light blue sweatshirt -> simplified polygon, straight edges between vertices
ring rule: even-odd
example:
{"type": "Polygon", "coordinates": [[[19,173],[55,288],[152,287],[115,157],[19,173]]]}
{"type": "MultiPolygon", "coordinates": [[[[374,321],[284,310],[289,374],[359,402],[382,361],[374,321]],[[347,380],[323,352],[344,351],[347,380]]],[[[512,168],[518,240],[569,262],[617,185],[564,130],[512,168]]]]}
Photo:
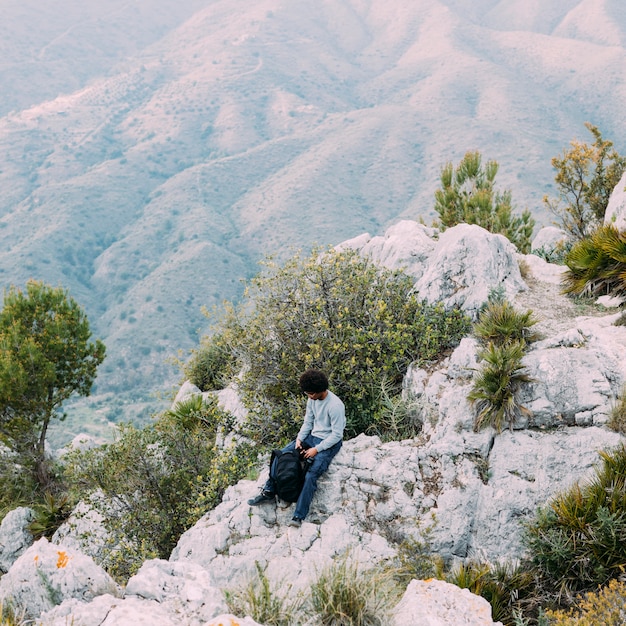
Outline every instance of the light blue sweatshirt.
{"type": "Polygon", "coordinates": [[[319,452],[328,449],[342,439],[346,421],[344,404],[334,393],[329,390],[326,396],[323,400],[308,399],[303,424],[298,434],[298,439],[302,440],[310,434],[323,440],[315,446],[319,452]]]}

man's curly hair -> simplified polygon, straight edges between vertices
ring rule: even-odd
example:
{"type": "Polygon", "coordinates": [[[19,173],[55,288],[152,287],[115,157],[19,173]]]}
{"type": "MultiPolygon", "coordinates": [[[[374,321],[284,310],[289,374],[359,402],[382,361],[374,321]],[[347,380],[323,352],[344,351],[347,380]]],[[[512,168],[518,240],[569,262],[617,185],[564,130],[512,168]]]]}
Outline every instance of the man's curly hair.
{"type": "Polygon", "coordinates": [[[324,372],[314,369],[308,369],[300,376],[299,385],[302,392],[319,393],[327,390],[329,385],[327,376],[324,372]]]}

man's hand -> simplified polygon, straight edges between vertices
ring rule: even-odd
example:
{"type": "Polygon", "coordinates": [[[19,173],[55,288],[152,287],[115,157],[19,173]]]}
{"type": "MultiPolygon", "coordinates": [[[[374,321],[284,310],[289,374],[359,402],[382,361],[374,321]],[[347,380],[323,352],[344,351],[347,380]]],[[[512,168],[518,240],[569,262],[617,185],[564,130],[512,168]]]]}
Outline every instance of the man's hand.
{"type": "Polygon", "coordinates": [[[304,457],[305,459],[314,458],[318,453],[318,452],[317,448],[313,447],[308,449],[304,452],[304,457]]]}
{"type": "Polygon", "coordinates": [[[295,443],[295,447],[297,450],[301,450],[302,448],[302,444],[301,440],[297,438],[295,443]]]}

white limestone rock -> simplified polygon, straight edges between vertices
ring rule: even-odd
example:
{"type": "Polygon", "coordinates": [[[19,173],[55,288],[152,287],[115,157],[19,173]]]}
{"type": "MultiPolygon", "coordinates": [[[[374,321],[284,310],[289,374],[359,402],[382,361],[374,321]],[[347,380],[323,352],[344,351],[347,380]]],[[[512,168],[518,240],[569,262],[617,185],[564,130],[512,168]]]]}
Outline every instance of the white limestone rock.
{"type": "Polygon", "coordinates": [[[370,241],[372,237],[369,233],[364,233],[355,237],[337,244],[334,248],[336,251],[341,252],[345,250],[352,250],[359,251],[370,241]]]}
{"type": "Polygon", "coordinates": [[[213,585],[210,573],[195,564],[182,562],[175,563],[157,559],[145,562],[137,574],[128,581],[123,599],[107,594],[101,595],[88,602],[72,598],[43,614],[41,618],[42,626],[66,626],[69,622],[74,626],[126,626],[130,624],[167,626],[171,625],[202,626],[227,609],[222,593],[213,585]]]}
{"type": "Polygon", "coordinates": [[[391,626],[405,626],[409,625],[430,626],[502,626],[500,622],[493,622],[490,604],[483,598],[473,594],[468,589],[461,589],[452,584],[437,580],[421,581],[413,580],[409,585],[400,602],[395,609],[391,626]]]}
{"type": "Polygon", "coordinates": [[[435,248],[435,242],[433,238],[437,231],[411,220],[404,220],[389,228],[384,235],[371,238],[360,250],[361,255],[370,258],[374,263],[392,270],[401,269],[417,280],[422,276],[427,262],[435,248]]]}
{"type": "Polygon", "coordinates": [[[51,542],[80,552],[94,559],[98,564],[102,565],[108,548],[110,548],[110,535],[104,524],[104,518],[101,513],[87,502],[79,502],[69,517],[57,530],[51,538],[51,542]]]}
{"type": "Polygon", "coordinates": [[[123,599],[119,599],[109,595],[102,595],[87,603],[72,599],[66,601],[56,608],[46,612],[41,617],[41,626],[179,626],[202,626],[202,622],[195,621],[191,622],[181,621],[181,616],[171,612],[167,606],[163,606],[154,600],[145,600],[133,597],[123,599]]]}
{"type": "Polygon", "coordinates": [[[459,224],[441,234],[422,277],[415,283],[415,288],[419,295],[430,303],[442,302],[446,308],[459,307],[475,317],[480,308],[487,300],[492,289],[502,287],[510,300],[519,292],[525,290],[526,286],[521,276],[516,256],[517,252],[513,244],[503,236],[490,233],[477,225],[459,224]]]}
{"type": "Polygon", "coordinates": [[[172,615],[178,615],[188,624],[199,624],[225,611],[226,605],[221,591],[216,588],[208,571],[196,564],[188,562],[172,562],[159,559],[154,559],[145,562],[137,573],[127,583],[124,599],[132,597],[155,601],[169,610],[172,615]]]}
{"type": "Polygon", "coordinates": [[[569,487],[578,480],[585,480],[590,474],[593,466],[599,462],[598,451],[616,446],[622,440],[618,434],[599,427],[584,428],[574,427],[549,432],[531,431],[504,431],[495,438],[486,469],[488,482],[481,486],[473,520],[473,529],[468,554],[477,558],[484,557],[492,561],[499,559],[518,559],[524,552],[522,538],[524,521],[531,519],[538,507],[546,504],[553,495],[569,487]]]}
{"type": "Polygon", "coordinates": [[[518,259],[524,262],[535,280],[556,285],[560,284],[564,274],[567,270],[567,266],[558,265],[553,263],[549,263],[535,254],[523,255],[519,254],[518,259]]]}
{"type": "Polygon", "coordinates": [[[564,244],[567,240],[569,238],[567,233],[560,228],[553,226],[548,226],[540,229],[532,240],[531,247],[531,252],[543,252],[549,254],[555,251],[559,246],[564,244]]]}
{"type": "Polygon", "coordinates": [[[535,427],[550,428],[562,425],[596,425],[606,423],[613,399],[617,396],[626,377],[623,349],[626,345],[626,329],[609,325],[602,329],[597,318],[590,319],[580,318],[575,326],[566,331],[534,344],[522,361],[534,382],[525,386],[520,396],[520,402],[530,410],[531,414],[523,416],[515,423],[515,428],[535,427]]]}
{"type": "Polygon", "coordinates": [[[34,618],[60,604],[67,599],[73,598],[87,602],[100,595],[109,594],[116,596],[120,594],[118,586],[109,575],[90,558],[72,549],[50,543],[43,537],[36,542],[17,559],[8,572],[0,580],[0,602],[9,599],[30,618],[34,618]]]}
{"type": "Polygon", "coordinates": [[[34,540],[29,528],[30,523],[35,519],[35,513],[32,508],[24,507],[20,507],[11,511],[5,516],[0,525],[0,572],[6,573],[20,555],[32,545],[34,540]]]}
{"type": "Polygon", "coordinates": [[[626,171],[614,189],[611,195],[605,212],[604,221],[605,224],[611,224],[621,231],[626,230],[626,171]]]}

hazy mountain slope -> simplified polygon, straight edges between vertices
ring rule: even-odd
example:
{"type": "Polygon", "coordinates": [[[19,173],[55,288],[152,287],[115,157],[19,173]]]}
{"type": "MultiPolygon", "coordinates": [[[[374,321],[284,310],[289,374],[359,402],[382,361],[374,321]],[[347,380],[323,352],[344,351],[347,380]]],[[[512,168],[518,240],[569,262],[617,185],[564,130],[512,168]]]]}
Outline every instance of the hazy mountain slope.
{"type": "Polygon", "coordinates": [[[62,0],[65,9],[49,16],[33,4],[12,4],[1,32],[3,50],[27,30],[31,34],[0,66],[0,85],[15,80],[15,94],[0,97],[0,128],[0,275],[5,283],[21,283],[31,276],[62,284],[84,305],[110,353],[99,378],[99,393],[161,389],[177,375],[163,358],[196,343],[196,330],[206,324],[199,309],[236,296],[260,257],[267,253],[287,254],[288,247],[338,242],[366,231],[378,233],[399,217],[429,217],[441,165],[473,148],[500,162],[499,185],[510,188],[519,209],[527,206],[547,224],[540,203],[554,176],[549,161],[575,136],[587,140],[582,122],[592,121],[626,153],[626,128],[620,105],[624,102],[626,12],[619,0],[547,1],[320,0],[196,1],[176,9],[165,1],[114,3],[108,11],[62,0]]]}
{"type": "Polygon", "coordinates": [[[101,3],[78,0],[62,0],[58,2],[39,2],[35,0],[2,0],[2,18],[0,25],[0,116],[12,110],[20,110],[63,93],[72,92],[86,84],[89,80],[106,74],[119,62],[157,40],[189,17],[204,4],[204,0],[187,0],[175,3],[168,0],[111,0],[101,3]]]}

